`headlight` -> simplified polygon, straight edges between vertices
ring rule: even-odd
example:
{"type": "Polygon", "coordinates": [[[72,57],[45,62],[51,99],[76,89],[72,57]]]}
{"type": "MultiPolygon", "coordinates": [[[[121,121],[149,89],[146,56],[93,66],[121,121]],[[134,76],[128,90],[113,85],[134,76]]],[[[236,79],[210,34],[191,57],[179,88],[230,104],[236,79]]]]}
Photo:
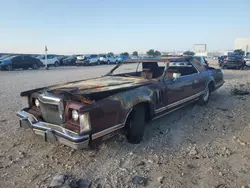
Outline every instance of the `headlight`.
{"type": "Polygon", "coordinates": [[[35,103],[36,107],[39,107],[39,100],[37,99],[35,99],[35,103]]]}
{"type": "Polygon", "coordinates": [[[86,132],[90,130],[90,120],[89,113],[85,113],[85,114],[80,115],[80,133],[86,132]]]}
{"type": "Polygon", "coordinates": [[[78,110],[73,110],[72,113],[72,117],[74,121],[77,121],[79,117],[79,115],[77,111],[78,110]]]}

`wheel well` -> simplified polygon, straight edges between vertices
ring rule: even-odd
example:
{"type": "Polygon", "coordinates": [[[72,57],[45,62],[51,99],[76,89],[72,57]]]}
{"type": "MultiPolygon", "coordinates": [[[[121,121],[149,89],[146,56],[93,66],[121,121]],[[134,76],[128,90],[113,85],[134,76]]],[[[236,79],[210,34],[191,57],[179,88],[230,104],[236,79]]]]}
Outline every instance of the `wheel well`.
{"type": "Polygon", "coordinates": [[[210,81],[208,84],[209,89],[210,91],[214,91],[215,89],[215,85],[213,81],[210,81]]]}
{"type": "Polygon", "coordinates": [[[136,104],[129,113],[129,116],[128,114],[125,124],[125,126],[126,130],[128,128],[130,119],[133,117],[134,108],[139,105],[143,105],[145,110],[145,122],[149,122],[152,118],[151,114],[150,103],[148,102],[142,102],[137,104],[136,104]]]}

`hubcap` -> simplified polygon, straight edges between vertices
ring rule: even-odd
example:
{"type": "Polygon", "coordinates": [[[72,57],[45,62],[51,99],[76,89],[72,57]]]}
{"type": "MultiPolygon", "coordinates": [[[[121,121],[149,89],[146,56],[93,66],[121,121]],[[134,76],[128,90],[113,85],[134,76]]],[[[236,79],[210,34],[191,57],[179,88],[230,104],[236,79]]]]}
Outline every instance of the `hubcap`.
{"type": "Polygon", "coordinates": [[[209,97],[209,91],[208,87],[207,87],[204,94],[203,99],[205,101],[207,101],[209,97]]]}

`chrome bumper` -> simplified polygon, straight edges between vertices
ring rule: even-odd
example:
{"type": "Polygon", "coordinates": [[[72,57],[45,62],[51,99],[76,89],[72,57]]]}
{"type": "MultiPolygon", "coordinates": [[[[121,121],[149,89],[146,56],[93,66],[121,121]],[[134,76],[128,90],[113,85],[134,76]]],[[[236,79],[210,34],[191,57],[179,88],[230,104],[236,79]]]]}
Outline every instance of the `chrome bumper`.
{"type": "Polygon", "coordinates": [[[54,143],[58,141],[63,144],[73,148],[75,149],[79,149],[88,148],[89,142],[89,135],[80,136],[76,133],[64,128],[64,127],[44,122],[39,121],[31,114],[23,110],[22,110],[18,112],[17,111],[17,116],[20,117],[20,127],[27,128],[31,128],[34,132],[35,134],[43,136],[45,141],[48,142],[54,143]]]}

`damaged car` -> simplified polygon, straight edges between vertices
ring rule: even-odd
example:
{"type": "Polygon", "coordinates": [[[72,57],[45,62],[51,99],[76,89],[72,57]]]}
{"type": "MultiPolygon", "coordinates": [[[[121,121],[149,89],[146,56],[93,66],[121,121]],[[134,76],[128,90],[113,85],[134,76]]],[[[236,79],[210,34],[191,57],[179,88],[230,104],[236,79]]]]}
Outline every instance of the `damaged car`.
{"type": "Polygon", "coordinates": [[[21,96],[27,98],[28,106],[17,113],[20,118],[20,126],[24,128],[31,128],[37,134],[42,136],[46,142],[58,142],[76,149],[83,149],[116,135],[120,131],[124,129],[128,142],[136,144],[141,142],[143,138],[145,126],[148,121],[158,118],[176,110],[188,104],[196,101],[199,105],[206,105],[210,98],[210,94],[224,84],[223,74],[221,70],[206,66],[196,58],[192,57],[172,57],[170,58],[157,58],[129,59],[120,64],[116,65],[111,71],[102,77],[91,79],[75,81],[62,84],[45,87],[22,92],[21,96]]]}

